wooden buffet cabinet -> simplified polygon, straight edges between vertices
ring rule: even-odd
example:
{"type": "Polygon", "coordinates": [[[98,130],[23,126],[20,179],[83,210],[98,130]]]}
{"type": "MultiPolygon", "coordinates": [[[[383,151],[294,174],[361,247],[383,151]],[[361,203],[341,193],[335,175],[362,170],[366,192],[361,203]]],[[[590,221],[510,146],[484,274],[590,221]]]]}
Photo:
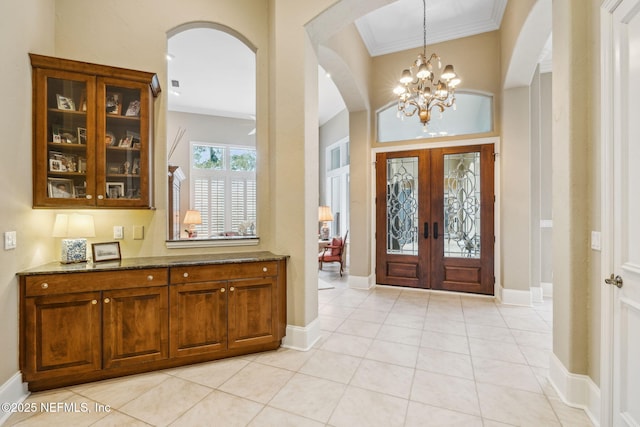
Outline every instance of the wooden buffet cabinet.
{"type": "Polygon", "coordinates": [[[278,348],[285,334],[286,322],[286,257],[264,252],[249,253],[125,259],[115,263],[84,265],[64,265],[53,263],[18,273],[20,286],[20,365],[24,379],[34,391],[109,378],[278,348]]]}

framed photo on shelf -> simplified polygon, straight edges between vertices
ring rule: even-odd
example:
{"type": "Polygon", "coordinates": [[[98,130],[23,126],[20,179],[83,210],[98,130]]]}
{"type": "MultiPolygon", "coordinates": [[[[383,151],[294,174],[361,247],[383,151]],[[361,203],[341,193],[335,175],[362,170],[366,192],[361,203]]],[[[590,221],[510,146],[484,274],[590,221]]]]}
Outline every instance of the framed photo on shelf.
{"type": "Polygon", "coordinates": [[[117,143],[115,137],[113,133],[109,131],[107,131],[105,135],[105,142],[106,146],[113,146],[117,145],[117,143]]]}
{"type": "Polygon", "coordinates": [[[53,158],[49,158],[49,170],[53,172],[62,172],[63,170],[63,164],[61,160],[53,158]]]}
{"type": "Polygon", "coordinates": [[[106,97],[105,105],[107,114],[121,115],[122,109],[122,94],[114,92],[107,92],[106,97]]]}
{"type": "Polygon", "coordinates": [[[124,183],[118,182],[106,182],[106,193],[107,197],[113,199],[124,198],[125,193],[124,188],[124,183]]]}
{"type": "Polygon", "coordinates": [[[52,125],[52,136],[53,142],[58,143],[63,143],[74,144],[78,143],[78,137],[76,136],[78,132],[73,132],[72,130],[64,128],[59,125],[52,125]]]}
{"type": "Polygon", "coordinates": [[[120,164],[118,163],[109,163],[107,169],[107,173],[111,175],[116,174],[121,174],[122,172],[122,168],[120,164]]]}
{"type": "Polygon", "coordinates": [[[60,94],[56,94],[57,102],[57,108],[61,110],[66,110],[75,111],[75,105],[73,100],[60,94]]]}
{"type": "Polygon", "coordinates": [[[87,132],[86,128],[77,127],[77,142],[80,144],[86,145],[87,141],[87,132]]]}
{"type": "Polygon", "coordinates": [[[78,157],[77,168],[78,169],[77,171],[81,173],[86,173],[87,169],[87,163],[86,158],[82,157],[78,157]]]}
{"type": "Polygon", "coordinates": [[[94,262],[121,260],[121,255],[119,242],[115,242],[101,243],[92,243],[92,253],[94,262]]]}
{"type": "Polygon", "coordinates": [[[75,198],[75,188],[73,180],[69,179],[57,178],[48,178],[48,197],[53,198],[75,198]]]}
{"type": "Polygon", "coordinates": [[[130,148],[132,145],[132,139],[130,136],[126,136],[126,137],[121,139],[119,142],[119,147],[128,148],[130,148]]]}
{"type": "Polygon", "coordinates": [[[140,102],[139,100],[135,100],[130,102],[126,111],[125,116],[139,116],[140,114],[140,102]]]}

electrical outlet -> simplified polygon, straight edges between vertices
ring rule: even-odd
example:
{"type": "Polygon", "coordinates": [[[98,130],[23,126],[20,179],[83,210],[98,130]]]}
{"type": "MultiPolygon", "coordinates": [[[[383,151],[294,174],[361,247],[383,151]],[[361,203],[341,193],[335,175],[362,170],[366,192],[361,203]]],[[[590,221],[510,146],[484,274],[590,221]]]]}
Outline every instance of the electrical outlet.
{"type": "Polygon", "coordinates": [[[119,239],[123,239],[124,237],[124,227],[122,226],[114,226],[113,229],[113,238],[117,240],[119,239]]]}
{"type": "Polygon", "coordinates": [[[16,231],[8,231],[4,233],[4,249],[7,250],[15,249],[17,245],[17,238],[16,231]]]}

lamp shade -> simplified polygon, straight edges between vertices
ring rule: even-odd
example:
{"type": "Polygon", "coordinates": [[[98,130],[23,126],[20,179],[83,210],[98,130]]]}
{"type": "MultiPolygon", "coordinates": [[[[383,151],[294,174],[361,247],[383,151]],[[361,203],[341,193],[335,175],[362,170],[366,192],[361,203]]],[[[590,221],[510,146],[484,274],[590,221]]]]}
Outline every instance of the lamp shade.
{"type": "Polygon", "coordinates": [[[194,210],[188,210],[185,215],[183,223],[186,224],[202,224],[202,221],[200,211],[194,210]]]}
{"type": "Polygon", "coordinates": [[[52,237],[65,237],[78,238],[95,237],[95,229],[93,217],[87,214],[57,214],[56,217],[53,230],[52,237]]]}
{"type": "Polygon", "coordinates": [[[333,219],[334,219],[329,206],[319,206],[319,222],[329,221],[333,221],[333,219]]]}

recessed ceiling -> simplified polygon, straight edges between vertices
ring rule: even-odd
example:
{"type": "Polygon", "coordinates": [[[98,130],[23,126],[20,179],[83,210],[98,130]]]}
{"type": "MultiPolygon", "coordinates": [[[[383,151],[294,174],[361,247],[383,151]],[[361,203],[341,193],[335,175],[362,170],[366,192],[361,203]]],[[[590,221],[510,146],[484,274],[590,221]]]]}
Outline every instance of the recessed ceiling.
{"type": "MultiPolygon", "coordinates": [[[[372,56],[376,56],[423,46],[423,0],[399,0],[365,15],[356,21],[356,25],[367,48],[372,56]]],[[[427,44],[432,44],[474,35],[499,29],[506,5],[508,0],[427,0],[426,5],[426,28],[427,44]]]]}
{"type": "MultiPolygon", "coordinates": [[[[171,37],[168,42],[168,52],[173,58],[168,61],[168,110],[241,118],[255,118],[256,93],[255,62],[255,53],[236,38],[224,32],[208,28],[197,28],[184,31],[171,37]],[[171,80],[179,80],[179,88],[171,86],[171,80]]],[[[399,0],[357,19],[356,25],[369,53],[374,56],[420,47],[423,41],[423,4],[421,0],[399,0]]],[[[507,0],[427,0],[427,44],[435,43],[499,29],[507,0]]],[[[319,120],[321,125],[344,109],[345,105],[334,83],[320,66],[318,74],[319,100],[319,120]]]]}

